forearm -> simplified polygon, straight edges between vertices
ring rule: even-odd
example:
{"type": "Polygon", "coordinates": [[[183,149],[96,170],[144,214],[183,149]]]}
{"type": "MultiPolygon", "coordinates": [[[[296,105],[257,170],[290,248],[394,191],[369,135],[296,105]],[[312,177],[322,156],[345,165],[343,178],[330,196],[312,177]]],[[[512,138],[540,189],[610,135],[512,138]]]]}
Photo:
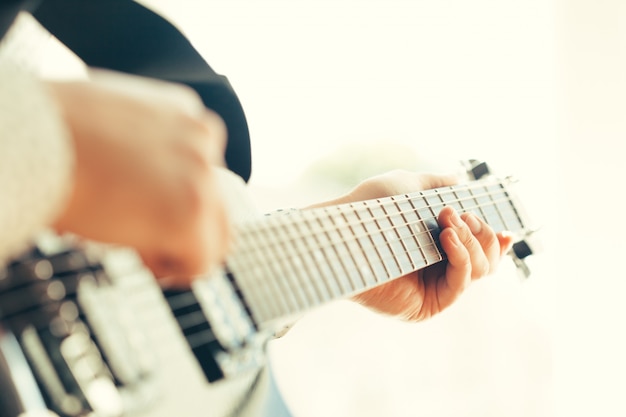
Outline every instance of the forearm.
{"type": "Polygon", "coordinates": [[[36,233],[51,223],[62,208],[71,187],[71,178],[74,162],[74,155],[71,140],[55,103],[48,95],[45,86],[40,82],[5,61],[0,61],[0,143],[0,195],[2,199],[0,206],[0,265],[26,247],[36,233]]]}

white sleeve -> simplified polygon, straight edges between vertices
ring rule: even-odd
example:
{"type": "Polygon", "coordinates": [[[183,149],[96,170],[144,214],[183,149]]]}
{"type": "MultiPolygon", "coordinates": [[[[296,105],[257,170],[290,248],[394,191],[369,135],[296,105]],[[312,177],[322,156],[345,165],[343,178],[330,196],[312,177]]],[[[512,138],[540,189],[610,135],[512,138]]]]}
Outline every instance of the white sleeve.
{"type": "Polygon", "coordinates": [[[36,79],[4,59],[0,59],[0,265],[27,247],[35,235],[49,224],[60,211],[71,189],[71,177],[74,165],[74,153],[71,138],[55,103],[48,95],[44,86],[36,79]]]}

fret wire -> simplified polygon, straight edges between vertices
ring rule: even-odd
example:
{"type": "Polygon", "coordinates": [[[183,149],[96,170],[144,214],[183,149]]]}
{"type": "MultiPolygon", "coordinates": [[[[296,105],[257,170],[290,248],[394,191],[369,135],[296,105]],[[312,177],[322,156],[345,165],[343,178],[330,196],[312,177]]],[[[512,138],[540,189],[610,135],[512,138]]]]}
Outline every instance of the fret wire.
{"type": "Polygon", "coordinates": [[[472,198],[475,204],[475,207],[477,207],[481,214],[481,216],[483,219],[487,219],[487,218],[486,214],[477,197],[473,192],[469,187],[467,191],[471,197],[470,198],[471,200],[472,198]]]}
{"type": "MultiPolygon", "coordinates": [[[[500,203],[496,203],[496,206],[500,213],[502,217],[503,223],[507,230],[511,228],[507,220],[512,221],[515,223],[520,223],[522,222],[519,216],[516,212],[514,206],[511,204],[507,204],[503,206],[500,201],[500,203]],[[513,214],[512,218],[507,217],[509,212],[513,214]]],[[[503,183],[499,183],[491,186],[492,187],[497,186],[500,197],[503,197],[507,199],[512,200],[506,188],[503,183]]]]}
{"type": "Polygon", "coordinates": [[[238,286],[250,309],[255,322],[259,322],[266,316],[271,316],[272,314],[263,300],[267,300],[267,297],[262,294],[263,290],[259,288],[255,288],[257,279],[250,279],[254,276],[254,272],[250,272],[250,267],[248,268],[244,267],[245,263],[242,263],[243,255],[229,258],[228,264],[229,270],[234,276],[238,286]]]}
{"type": "MultiPolygon", "coordinates": [[[[256,250],[252,251],[246,251],[251,262],[250,267],[247,271],[251,271],[260,274],[262,278],[249,282],[253,289],[254,288],[265,293],[265,303],[262,297],[259,302],[264,308],[270,312],[275,312],[269,316],[279,316],[287,314],[289,310],[285,294],[279,288],[272,278],[273,273],[267,264],[267,259],[261,250],[256,250]]],[[[253,241],[255,250],[259,247],[258,238],[256,234],[253,241]]]]}
{"type": "MultiPolygon", "coordinates": [[[[492,202],[494,205],[493,206],[501,221],[503,226],[504,226],[504,230],[508,228],[507,224],[503,216],[494,200],[494,195],[496,192],[500,192],[501,189],[496,190],[498,191],[493,192],[493,191],[489,193],[489,197],[492,202]]],[[[489,187],[486,185],[485,187],[487,191],[489,191],[489,187]]]]}
{"type": "MultiPolygon", "coordinates": [[[[373,248],[377,255],[378,260],[382,258],[378,245],[376,245],[372,238],[372,234],[371,233],[364,237],[369,240],[373,248]]],[[[368,204],[367,209],[375,225],[377,225],[376,218],[371,208],[368,204]]],[[[372,268],[375,282],[379,283],[379,274],[372,268]]],[[[382,262],[382,266],[384,270],[385,274],[389,275],[389,271],[386,265],[382,262]]],[[[383,205],[380,205],[381,210],[383,205]]],[[[358,213],[357,216],[358,218],[358,213]]]]}
{"type": "MultiPolygon", "coordinates": [[[[364,265],[359,265],[358,268],[361,278],[365,287],[369,286],[367,278],[371,278],[377,284],[376,275],[370,257],[364,246],[361,238],[354,228],[352,224],[348,221],[348,226],[352,232],[352,234],[355,238],[350,240],[350,242],[354,242],[359,249],[359,253],[365,262],[364,265]]],[[[354,214],[357,220],[356,224],[358,224],[364,230],[366,235],[368,234],[364,221],[362,221],[358,210],[355,209],[354,214]]],[[[376,248],[372,241],[369,237],[365,236],[366,240],[370,243],[371,247],[376,251],[376,248]]],[[[361,202],[364,206],[368,213],[372,214],[366,202],[361,202]]]]}
{"type": "MultiPolygon", "coordinates": [[[[357,290],[360,286],[364,288],[365,284],[361,275],[359,266],[356,261],[348,244],[349,239],[342,232],[342,228],[347,228],[351,232],[350,236],[352,236],[353,232],[345,213],[345,206],[338,206],[339,214],[339,218],[342,218],[343,225],[339,225],[334,216],[330,216],[331,222],[337,227],[337,231],[340,238],[338,244],[334,245],[336,255],[337,255],[346,273],[346,276],[351,285],[353,290],[357,290]],[[347,259],[339,253],[339,249],[338,246],[342,247],[349,256],[351,264],[350,266],[347,259]],[[359,275],[358,280],[355,280],[354,275],[355,270],[359,275]]],[[[348,207],[352,208],[352,204],[348,207]]],[[[351,211],[354,215],[354,210],[351,211]]]]}
{"type": "MultiPolygon", "coordinates": [[[[327,241],[328,237],[324,231],[324,227],[317,215],[314,220],[321,229],[322,233],[314,233],[312,238],[317,242],[317,246],[312,253],[313,258],[322,258],[325,262],[319,263],[320,267],[324,269],[322,272],[322,276],[330,292],[334,297],[335,289],[339,296],[342,290],[338,282],[332,278],[336,273],[325,250],[324,251],[325,245],[321,244],[320,234],[323,234],[327,241]],[[325,273],[326,268],[331,273],[329,274],[325,273]]],[[[332,245],[332,242],[328,241],[331,245],[332,245]]]]}
{"type": "MultiPolygon", "coordinates": [[[[402,225],[396,226],[395,232],[403,247],[409,261],[411,270],[417,270],[417,265],[413,259],[410,255],[411,252],[407,246],[405,239],[401,235],[400,231],[399,231],[401,227],[407,227],[406,224],[408,222],[405,215],[397,202],[392,198],[397,211],[403,220],[402,225]]],[[[392,224],[393,226],[393,221],[392,224]]]]}
{"type": "Polygon", "coordinates": [[[269,303],[266,301],[272,299],[271,294],[267,292],[267,284],[264,279],[260,279],[256,276],[261,270],[261,266],[255,263],[251,255],[244,250],[239,250],[238,256],[229,257],[228,265],[238,281],[238,285],[247,300],[253,311],[261,317],[267,316],[269,317],[273,315],[271,306],[275,307],[276,303],[269,303]]]}
{"type": "MultiPolygon", "coordinates": [[[[344,244],[350,255],[363,287],[361,288],[365,288],[368,286],[367,277],[373,277],[374,274],[370,266],[370,262],[364,248],[359,240],[360,239],[350,239],[354,236],[358,235],[353,224],[348,217],[345,211],[342,211],[342,216],[350,232],[350,238],[344,238],[344,244]],[[350,243],[354,243],[351,246],[350,243]]],[[[360,220],[359,212],[355,205],[350,205],[353,210],[353,214],[357,220],[360,220]]],[[[355,223],[357,224],[366,231],[363,222],[359,221],[355,223]]]]}
{"type": "MultiPolygon", "coordinates": [[[[403,216],[409,213],[414,213],[416,218],[418,219],[417,222],[410,222],[408,225],[410,232],[411,230],[411,223],[420,225],[423,228],[427,229],[425,226],[426,224],[421,217],[412,199],[407,200],[409,204],[414,210],[408,210],[405,212],[403,212],[403,216]]],[[[412,238],[419,250],[426,265],[428,264],[428,259],[426,255],[425,250],[419,240],[419,236],[423,233],[422,232],[412,235],[412,238]]]]}
{"type": "MultiPolygon", "coordinates": [[[[405,212],[396,198],[392,198],[394,209],[396,212],[399,220],[394,223],[394,219],[391,219],[393,225],[395,225],[395,233],[406,254],[406,258],[409,264],[407,267],[408,270],[414,270],[419,269],[423,262],[426,263],[426,259],[417,259],[416,254],[418,253],[422,256],[422,251],[420,250],[418,241],[415,239],[413,231],[410,226],[411,221],[408,216],[414,216],[419,220],[418,213],[413,210],[405,212]]],[[[405,200],[404,203],[411,207],[413,207],[410,202],[405,200]]]]}
{"type": "MultiPolygon", "coordinates": [[[[301,275],[301,282],[308,282],[314,293],[313,297],[316,297],[319,302],[325,301],[325,296],[316,279],[311,275],[311,271],[307,263],[307,259],[309,259],[306,244],[304,240],[299,238],[300,234],[298,223],[293,223],[292,225],[296,231],[295,236],[290,239],[294,244],[292,248],[293,248],[295,254],[301,267],[297,268],[297,264],[293,266],[296,267],[301,275]]],[[[286,228],[286,224],[282,227],[286,228]]],[[[315,304],[315,300],[313,300],[313,304],[315,304]]]]}
{"type": "Polygon", "coordinates": [[[479,203],[484,206],[480,209],[485,213],[485,218],[491,220],[487,220],[496,230],[501,223],[503,227],[504,225],[502,223],[498,212],[494,205],[493,199],[491,198],[491,194],[487,188],[483,186],[483,190],[487,193],[482,193],[477,199],[479,203]]]}
{"type": "Polygon", "coordinates": [[[342,241],[341,245],[346,254],[343,258],[348,278],[355,290],[366,288],[368,285],[367,278],[371,276],[371,271],[367,267],[369,263],[365,253],[357,239],[353,239],[356,232],[354,226],[354,222],[351,223],[351,218],[356,219],[358,225],[365,230],[363,222],[359,222],[359,218],[358,210],[355,203],[350,203],[352,204],[340,206],[340,212],[343,222],[343,226],[339,231],[342,241]]]}
{"type": "MultiPolygon", "coordinates": [[[[387,231],[391,232],[395,232],[396,236],[400,237],[399,236],[397,230],[397,226],[395,226],[391,220],[391,217],[384,204],[380,206],[385,214],[385,218],[389,221],[391,228],[380,232],[382,236],[392,255],[396,255],[392,245],[390,244],[390,240],[388,239],[388,235],[387,231]]],[[[393,261],[397,267],[400,273],[402,272],[402,266],[401,266],[397,256],[393,256],[393,261]]],[[[402,242],[402,239],[397,239],[401,242],[402,242]]],[[[378,224],[380,223],[376,220],[375,220],[378,224]]],[[[393,197],[391,197],[391,198],[393,202],[393,197]]],[[[405,251],[406,254],[406,248],[405,251]]]]}
{"type": "Polygon", "coordinates": [[[516,224],[523,224],[524,222],[520,213],[519,210],[514,203],[516,199],[509,192],[508,188],[503,182],[498,182],[502,190],[502,193],[508,201],[510,203],[506,205],[507,209],[512,213],[516,224]]]}
{"type": "MultiPolygon", "coordinates": [[[[273,253],[276,262],[271,263],[276,269],[275,280],[282,287],[288,290],[290,292],[292,305],[296,310],[307,303],[306,297],[301,293],[301,289],[293,280],[294,278],[289,269],[290,259],[292,258],[287,251],[284,239],[280,239],[277,234],[282,228],[282,224],[280,224],[273,229],[274,233],[270,234],[276,243],[273,247],[277,250],[273,253]]],[[[272,240],[268,238],[266,242],[271,242],[272,240]]]]}
{"type": "MultiPolygon", "coordinates": [[[[426,203],[428,208],[430,212],[430,217],[426,219],[421,219],[426,225],[428,221],[432,221],[434,220],[437,224],[436,218],[437,220],[437,215],[434,210],[432,206],[424,193],[421,193],[422,197],[426,203]]],[[[428,231],[426,235],[430,240],[430,242],[433,246],[437,248],[436,253],[437,257],[437,261],[442,259],[441,251],[438,250],[438,247],[433,236],[432,235],[430,227],[426,227],[428,231]]],[[[435,227],[432,231],[437,229],[435,227]]]]}
{"type": "MultiPolygon", "coordinates": [[[[293,271],[292,274],[288,273],[284,275],[285,280],[289,275],[293,276],[291,282],[293,285],[295,280],[296,291],[302,299],[303,305],[310,306],[315,305],[317,301],[312,297],[314,297],[309,290],[305,290],[306,282],[311,281],[306,279],[306,277],[302,278],[301,274],[303,270],[302,266],[298,267],[297,262],[301,263],[299,254],[294,249],[294,245],[287,245],[285,241],[282,241],[282,245],[284,252],[287,256],[285,266],[291,267],[293,271]],[[290,251],[292,255],[289,256],[290,251]]],[[[294,242],[296,241],[291,237],[286,223],[282,223],[280,227],[289,241],[294,242]]]]}
{"type": "Polygon", "coordinates": [[[254,237],[256,242],[248,252],[250,255],[255,254],[257,259],[257,264],[260,268],[259,271],[263,273],[264,279],[255,281],[263,281],[262,285],[266,285],[265,289],[270,297],[270,304],[283,315],[289,313],[291,308],[289,305],[288,296],[280,287],[274,278],[276,274],[272,267],[273,262],[268,262],[267,250],[262,249],[269,249],[269,247],[263,245],[262,235],[255,232],[254,237]]]}
{"type": "MultiPolygon", "coordinates": [[[[339,262],[339,267],[345,272],[346,278],[348,275],[348,271],[345,266],[341,260],[339,255],[336,249],[336,245],[329,233],[328,229],[324,227],[320,218],[318,216],[318,222],[323,229],[323,232],[327,239],[330,245],[323,247],[323,251],[326,258],[330,266],[334,273],[334,276],[340,276],[336,270],[336,264],[330,262],[330,260],[328,252],[332,252],[333,254],[339,262]]],[[[334,225],[333,217],[329,215],[327,217],[330,222],[334,225]]],[[[337,281],[337,283],[341,289],[346,286],[341,282],[337,281]]],[[[355,288],[348,288],[349,293],[350,292],[355,290],[355,288]]],[[[349,278],[346,284],[350,285],[349,278]]],[[[336,231],[336,227],[331,230],[336,231]]]]}
{"type": "MultiPolygon", "coordinates": [[[[310,256],[304,257],[307,259],[316,258],[315,253],[319,253],[319,241],[317,238],[317,234],[312,233],[309,235],[301,235],[299,239],[303,242],[308,251],[306,253],[310,256]],[[312,248],[310,240],[312,239],[316,242],[316,246],[312,248]]],[[[319,263],[314,260],[310,263],[312,263],[317,271],[326,290],[330,299],[334,298],[333,292],[325,277],[324,278],[324,273],[319,263]]],[[[313,228],[311,222],[306,218],[306,214],[303,214],[303,220],[302,224],[306,225],[307,230],[311,230],[313,233],[313,228]]],[[[320,254],[319,256],[324,256],[320,254]]]]}
{"type": "Polygon", "coordinates": [[[440,193],[440,197],[444,203],[453,207],[458,211],[464,212],[464,207],[462,203],[459,199],[456,188],[454,188],[450,190],[452,192],[446,193],[440,193]],[[451,195],[453,198],[449,200],[448,201],[446,197],[451,195]]]}
{"type": "Polygon", "coordinates": [[[452,192],[455,200],[458,202],[461,209],[461,211],[466,211],[465,206],[463,203],[463,201],[460,197],[458,193],[459,190],[454,189],[452,192]]]}
{"type": "Polygon", "coordinates": [[[381,256],[378,246],[374,240],[374,233],[378,233],[378,226],[374,220],[379,215],[378,211],[384,213],[379,204],[374,204],[368,201],[364,201],[357,204],[363,204],[363,212],[356,211],[355,216],[360,229],[364,232],[363,234],[356,232],[354,236],[354,240],[358,245],[368,266],[367,274],[363,276],[374,284],[379,283],[378,278],[381,274],[377,268],[382,268],[382,274],[387,274],[386,268],[384,264],[376,262],[381,256]]]}
{"type": "MultiPolygon", "coordinates": [[[[278,290],[284,295],[288,312],[294,312],[299,311],[299,304],[298,297],[295,290],[285,281],[285,276],[289,275],[289,271],[283,269],[283,262],[286,256],[279,256],[279,251],[274,250],[274,251],[267,250],[266,253],[268,257],[267,259],[273,262],[266,262],[272,277],[269,279],[274,282],[278,290]]],[[[274,234],[257,234],[266,244],[265,249],[269,249],[271,245],[275,249],[277,248],[282,251],[280,239],[276,239],[276,245],[272,245],[269,236],[274,237],[274,234]]],[[[270,218],[270,223],[274,220],[270,218]]]]}
{"type": "MultiPolygon", "coordinates": [[[[435,242],[428,245],[431,246],[439,253],[440,257],[441,258],[434,261],[429,262],[426,266],[431,265],[444,259],[445,259],[445,254],[442,250],[441,252],[435,242]]],[[[407,271],[409,272],[400,271],[398,275],[388,274],[388,279],[398,277],[414,271],[407,271]]],[[[389,254],[386,258],[381,258],[381,260],[393,258],[393,253],[390,257],[389,254]]]]}

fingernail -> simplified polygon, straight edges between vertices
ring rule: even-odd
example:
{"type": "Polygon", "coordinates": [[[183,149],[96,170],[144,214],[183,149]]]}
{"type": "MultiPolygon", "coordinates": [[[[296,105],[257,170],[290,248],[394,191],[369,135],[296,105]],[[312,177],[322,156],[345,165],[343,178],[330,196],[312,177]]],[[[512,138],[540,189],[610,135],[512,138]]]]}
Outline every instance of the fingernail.
{"type": "Polygon", "coordinates": [[[482,225],[475,215],[472,214],[468,214],[465,219],[466,224],[468,225],[470,229],[473,234],[478,234],[482,229],[482,225]]]}

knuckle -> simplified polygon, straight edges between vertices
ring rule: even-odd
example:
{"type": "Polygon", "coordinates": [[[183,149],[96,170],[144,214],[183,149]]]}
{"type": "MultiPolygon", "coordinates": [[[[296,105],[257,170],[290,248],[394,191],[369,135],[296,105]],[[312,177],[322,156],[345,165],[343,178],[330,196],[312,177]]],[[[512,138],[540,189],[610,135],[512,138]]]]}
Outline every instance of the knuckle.
{"type": "Polygon", "coordinates": [[[463,227],[459,232],[459,238],[461,242],[464,246],[470,250],[474,248],[476,244],[476,238],[475,238],[467,227],[463,227]]]}
{"type": "Polygon", "coordinates": [[[204,121],[208,124],[211,130],[215,132],[221,136],[226,136],[227,128],[225,123],[223,119],[219,114],[212,110],[207,108],[203,113],[203,117],[204,121]]]}
{"type": "Polygon", "coordinates": [[[186,100],[194,105],[202,105],[202,100],[197,92],[192,88],[187,85],[178,83],[173,83],[168,85],[171,86],[173,94],[178,94],[182,100],[186,100]]]}
{"type": "Polygon", "coordinates": [[[499,246],[499,242],[495,233],[489,226],[480,237],[481,244],[485,250],[489,250],[497,248],[499,246]]]}

